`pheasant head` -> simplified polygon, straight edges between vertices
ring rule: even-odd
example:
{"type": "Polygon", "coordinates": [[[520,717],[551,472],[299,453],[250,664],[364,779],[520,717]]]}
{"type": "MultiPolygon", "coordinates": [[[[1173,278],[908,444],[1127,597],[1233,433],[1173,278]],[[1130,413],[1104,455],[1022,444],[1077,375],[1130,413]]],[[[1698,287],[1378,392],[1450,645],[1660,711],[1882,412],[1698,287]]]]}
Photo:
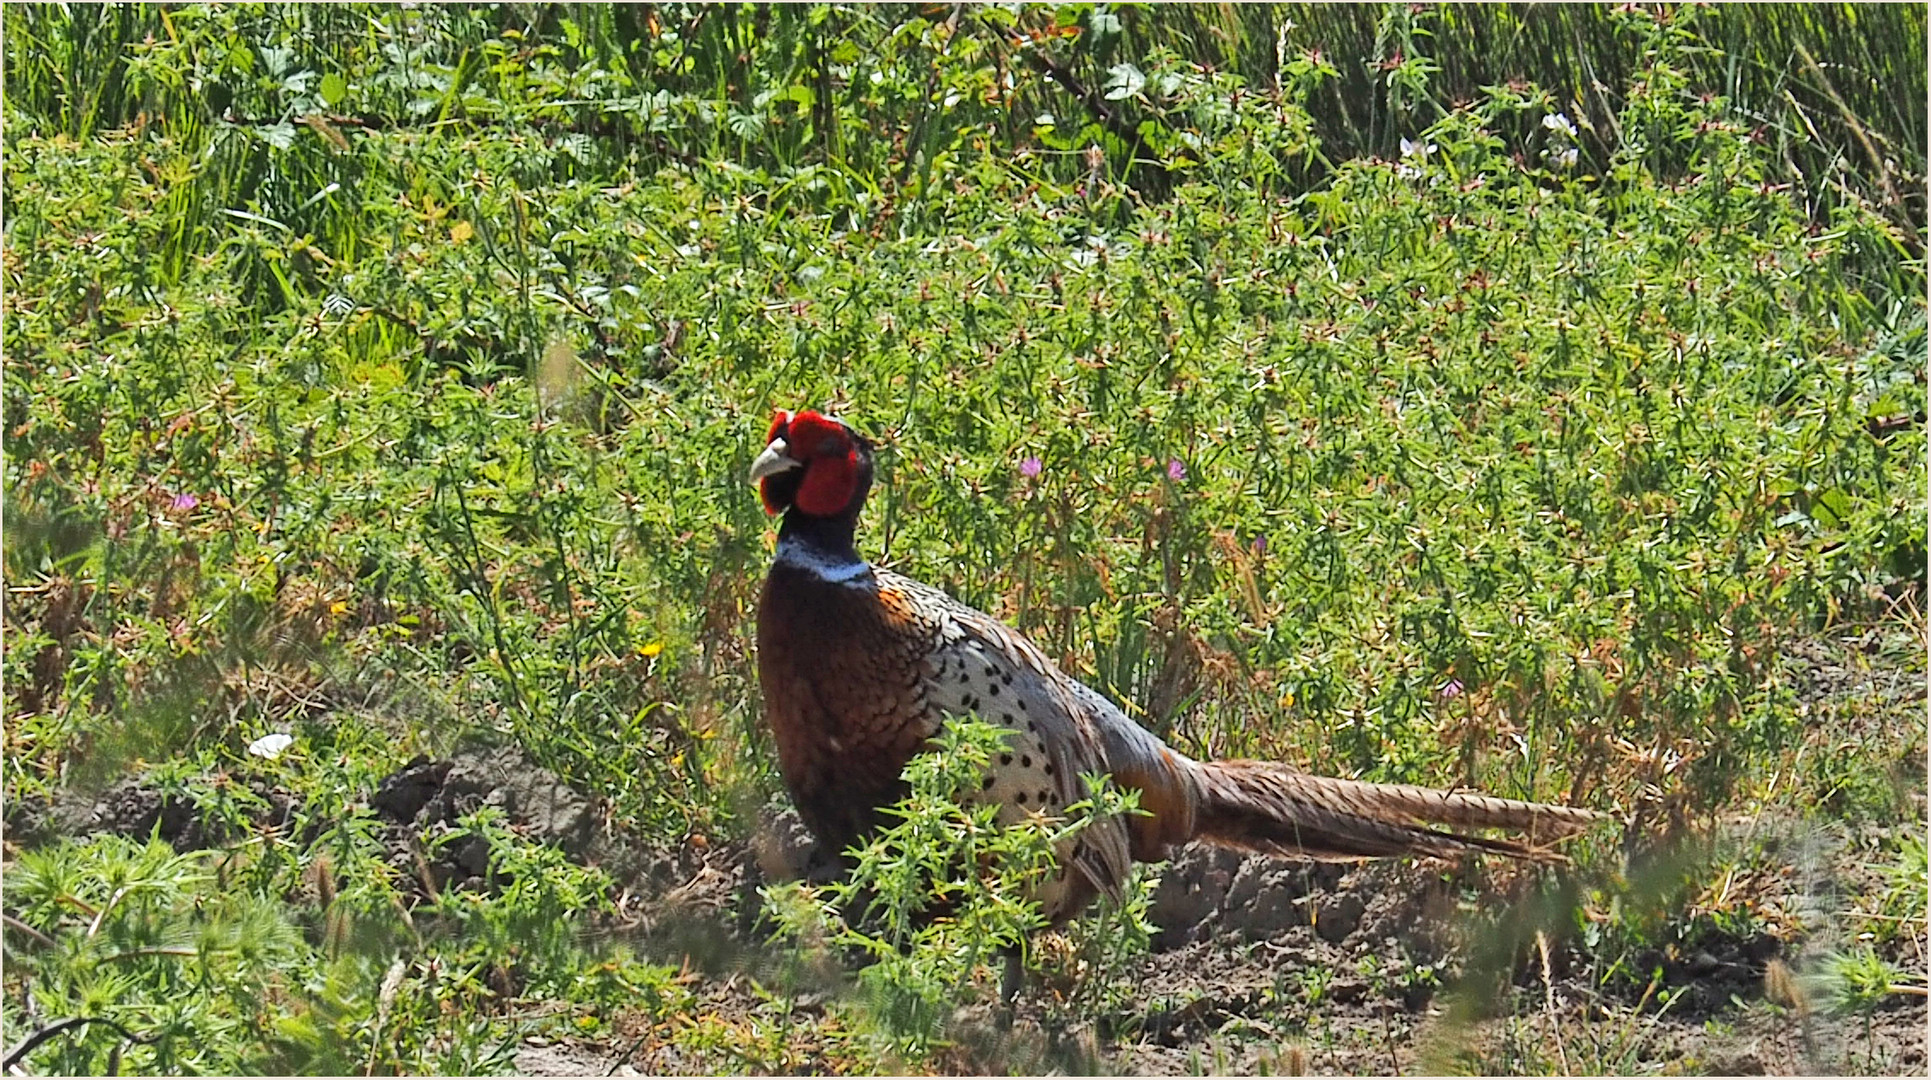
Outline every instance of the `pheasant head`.
{"type": "Polygon", "coordinates": [[[784,515],[780,535],[805,537],[827,551],[850,551],[857,517],[873,480],[872,444],[841,420],[808,410],[795,413],[781,409],[774,416],[765,448],[752,465],[749,478],[759,486],[761,501],[769,514],[784,515]]]}

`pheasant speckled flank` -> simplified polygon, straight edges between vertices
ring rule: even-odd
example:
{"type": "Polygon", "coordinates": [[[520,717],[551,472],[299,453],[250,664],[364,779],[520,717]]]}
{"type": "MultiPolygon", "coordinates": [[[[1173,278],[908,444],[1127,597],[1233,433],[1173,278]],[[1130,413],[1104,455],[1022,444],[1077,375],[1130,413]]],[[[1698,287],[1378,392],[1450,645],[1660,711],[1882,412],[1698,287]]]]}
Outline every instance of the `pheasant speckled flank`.
{"type": "Polygon", "coordinates": [[[1100,695],[1065,674],[1018,632],[932,588],[862,562],[853,545],[856,520],[872,481],[871,446],[840,421],[810,411],[779,414],[751,474],[769,511],[783,515],[777,554],[762,592],[758,622],[758,661],[767,714],[785,782],[807,826],[823,844],[842,851],[879,823],[879,810],[905,796],[901,768],[953,716],[974,715],[1012,731],[1007,750],[996,756],[976,797],[996,804],[1005,823],[1030,814],[1056,815],[1084,796],[1081,774],[1102,773],[1140,796],[1146,815],[1098,821],[1059,851],[1061,872],[1039,896],[1048,919],[1063,922],[1100,892],[1118,895],[1132,860],[1159,861],[1192,839],[1292,857],[1343,860],[1408,855],[1447,857],[1484,851],[1537,861],[1562,861],[1545,846],[1600,819],[1593,811],[1419,788],[1316,777],[1258,760],[1196,762],[1168,747],[1100,695]],[[1487,838],[1445,829],[1509,829],[1521,838],[1487,838]]]}

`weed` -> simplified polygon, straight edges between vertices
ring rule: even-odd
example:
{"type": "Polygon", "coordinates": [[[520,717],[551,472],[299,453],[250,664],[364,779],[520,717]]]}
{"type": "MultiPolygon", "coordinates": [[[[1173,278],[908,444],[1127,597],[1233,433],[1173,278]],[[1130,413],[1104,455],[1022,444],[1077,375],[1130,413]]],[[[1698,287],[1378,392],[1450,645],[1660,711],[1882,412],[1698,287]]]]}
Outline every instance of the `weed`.
{"type": "Polygon", "coordinates": [[[1872,1013],[1897,994],[1925,998],[1928,988],[1921,982],[1912,983],[1907,974],[1878,955],[1869,946],[1859,945],[1846,950],[1831,951],[1820,958],[1804,980],[1813,998],[1825,1009],[1834,1014],[1863,1016],[1868,1026],[1872,1013]]]}
{"type": "Polygon", "coordinates": [[[1135,811],[1137,794],[1123,795],[1092,778],[1093,797],[1069,806],[1064,818],[1031,817],[1003,828],[993,821],[999,807],[969,802],[994,754],[1006,745],[1009,730],[974,720],[954,720],[935,740],[934,749],[913,759],[905,769],[911,793],[889,813],[898,820],[852,851],[849,877],[826,887],[791,882],[765,890],[781,940],[854,952],[864,960],[857,978],[871,1023],[897,1053],[915,1059],[932,1052],[956,1009],[996,1000],[999,969],[1017,962],[1033,934],[1045,925],[1034,894],[1057,871],[1057,853],[1096,819],[1135,811]]]}
{"type": "Polygon", "coordinates": [[[1895,860],[1873,866],[1884,880],[1884,892],[1877,898],[1876,911],[1866,912],[1871,934],[1880,942],[1904,940],[1920,948],[1918,954],[1922,960],[1921,944],[1924,934],[1927,911],[1931,911],[1931,896],[1927,892],[1927,870],[1926,843],[1922,833],[1907,832],[1899,833],[1895,843],[1896,855],[1895,860]]]}

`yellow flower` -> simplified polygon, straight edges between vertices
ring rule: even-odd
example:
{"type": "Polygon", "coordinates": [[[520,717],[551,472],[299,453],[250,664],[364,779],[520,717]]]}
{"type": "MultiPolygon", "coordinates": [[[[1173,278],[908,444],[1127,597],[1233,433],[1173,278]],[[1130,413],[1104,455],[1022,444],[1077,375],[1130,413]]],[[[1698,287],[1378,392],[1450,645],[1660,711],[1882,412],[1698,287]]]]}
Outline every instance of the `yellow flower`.
{"type": "Polygon", "coordinates": [[[638,648],[639,655],[647,658],[656,656],[663,651],[664,645],[663,640],[657,640],[643,645],[638,648]]]}

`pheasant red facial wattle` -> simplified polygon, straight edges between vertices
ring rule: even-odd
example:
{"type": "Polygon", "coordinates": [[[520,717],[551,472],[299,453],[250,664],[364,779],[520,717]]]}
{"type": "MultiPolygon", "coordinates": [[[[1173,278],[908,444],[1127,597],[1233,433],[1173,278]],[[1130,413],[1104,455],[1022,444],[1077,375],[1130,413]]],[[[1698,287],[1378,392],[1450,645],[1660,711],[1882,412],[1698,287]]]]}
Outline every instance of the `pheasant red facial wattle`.
{"type": "Polygon", "coordinates": [[[778,412],[750,474],[769,513],[782,516],[776,555],[760,596],[757,638],[761,688],[783,778],[803,820],[824,847],[839,853],[880,824],[880,811],[906,794],[900,770],[953,716],[974,715],[1010,729],[1009,750],[993,761],[977,798],[997,805],[1003,823],[1034,814],[1058,815],[1085,796],[1081,774],[1106,774],[1119,787],[1139,791],[1144,816],[1102,819],[1062,845],[1059,872],[1038,897],[1049,920],[1064,921],[1100,892],[1117,895],[1134,861],[1159,861],[1194,839],[1287,857],[1336,861],[1409,855],[1449,858],[1482,851],[1547,863],[1563,860],[1547,846],[1601,819],[1595,811],[1421,788],[1317,777],[1264,761],[1194,761],[1135,724],[1114,703],[1067,675],[1020,633],[928,586],[866,563],[855,549],[854,530],[872,479],[871,443],[840,420],[812,411],[778,412]],[[1475,829],[1509,830],[1514,839],[1472,834],[1475,829]]]}

